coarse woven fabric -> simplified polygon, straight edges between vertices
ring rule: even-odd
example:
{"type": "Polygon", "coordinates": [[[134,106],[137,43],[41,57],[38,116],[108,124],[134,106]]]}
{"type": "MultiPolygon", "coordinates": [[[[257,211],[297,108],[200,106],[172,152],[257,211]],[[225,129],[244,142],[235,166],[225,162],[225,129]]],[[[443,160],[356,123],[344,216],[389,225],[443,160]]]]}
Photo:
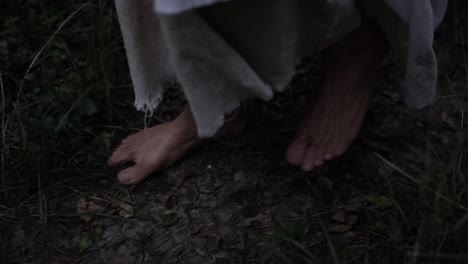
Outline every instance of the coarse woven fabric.
{"type": "Polygon", "coordinates": [[[364,12],[375,19],[385,33],[392,48],[405,65],[405,80],[402,85],[405,101],[412,107],[423,107],[430,104],[435,94],[437,79],[437,62],[432,47],[434,30],[442,20],[447,4],[447,0],[360,0],[360,11],[353,0],[228,0],[141,0],[137,1],[115,0],[135,92],[135,105],[138,109],[153,112],[161,99],[165,81],[175,79],[181,83],[195,118],[200,137],[212,137],[223,123],[225,115],[235,109],[242,101],[253,98],[272,99],[273,93],[283,91],[294,75],[295,66],[302,57],[317,52],[340,39],[348,33],[358,28],[360,24],[360,12],[364,12]]]}
{"type": "Polygon", "coordinates": [[[154,0],[154,7],[157,12],[165,14],[175,14],[192,9],[201,7],[218,3],[227,1],[231,1],[229,0],[175,0],[154,0]]]}

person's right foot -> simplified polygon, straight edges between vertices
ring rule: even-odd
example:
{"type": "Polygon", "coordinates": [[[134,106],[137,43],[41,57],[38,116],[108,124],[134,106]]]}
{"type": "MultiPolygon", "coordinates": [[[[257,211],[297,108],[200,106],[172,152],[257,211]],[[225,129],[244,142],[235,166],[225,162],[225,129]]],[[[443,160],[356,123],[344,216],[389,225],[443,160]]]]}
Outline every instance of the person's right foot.
{"type": "MultiPolygon", "coordinates": [[[[133,185],[142,181],[151,174],[165,169],[180,159],[192,149],[204,140],[198,138],[196,126],[192,113],[187,108],[173,121],[145,129],[127,137],[113,153],[108,162],[110,166],[116,166],[128,162],[132,162],[136,164],[118,173],[117,178],[120,183],[126,185],[133,185]]],[[[240,133],[243,129],[245,125],[245,118],[241,112],[226,123],[218,132],[217,136],[223,136],[240,133]]]]}
{"type": "Polygon", "coordinates": [[[311,100],[306,107],[296,136],[288,147],[286,158],[291,164],[301,166],[304,171],[310,171],[321,165],[326,161],[341,155],[345,152],[350,144],[358,134],[368,107],[368,103],[377,77],[378,69],[383,59],[385,52],[385,43],[383,37],[376,31],[364,29],[360,29],[346,37],[343,41],[328,49],[325,56],[326,64],[326,74],[320,96],[316,102],[311,100]]]}

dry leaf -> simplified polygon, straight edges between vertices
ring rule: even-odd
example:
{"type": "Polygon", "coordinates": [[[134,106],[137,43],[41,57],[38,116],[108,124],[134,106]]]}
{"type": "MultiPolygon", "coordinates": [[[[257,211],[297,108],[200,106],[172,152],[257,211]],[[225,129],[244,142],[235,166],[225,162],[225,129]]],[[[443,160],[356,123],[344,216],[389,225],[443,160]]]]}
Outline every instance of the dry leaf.
{"type": "Polygon", "coordinates": [[[242,226],[251,226],[254,222],[258,222],[262,224],[262,223],[266,225],[272,224],[271,223],[272,218],[261,213],[257,215],[256,216],[244,219],[242,226]]]}
{"type": "Polygon", "coordinates": [[[390,198],[386,196],[380,195],[368,195],[364,196],[365,200],[371,203],[376,206],[381,207],[389,207],[393,205],[393,200],[390,198]]]}
{"type": "Polygon", "coordinates": [[[169,226],[173,225],[177,223],[178,219],[177,211],[173,209],[169,210],[166,210],[161,213],[160,214],[162,222],[164,226],[169,226]]]}
{"type": "Polygon", "coordinates": [[[80,236],[79,242],[80,248],[80,252],[82,252],[96,243],[101,237],[103,233],[103,228],[100,226],[95,226],[94,228],[86,232],[81,233],[80,236]]]}
{"type": "Polygon", "coordinates": [[[311,243],[307,245],[307,247],[311,247],[319,244],[325,239],[325,237],[323,233],[319,231],[320,232],[315,233],[314,235],[311,243]]]}
{"type": "Polygon", "coordinates": [[[337,211],[339,212],[335,212],[331,217],[331,219],[337,222],[339,222],[343,224],[353,225],[358,221],[359,217],[357,214],[349,213],[348,213],[344,211],[337,211]]]}
{"type": "Polygon", "coordinates": [[[77,202],[76,208],[77,210],[77,212],[86,212],[86,210],[88,202],[86,198],[85,197],[81,197],[77,202]]]}
{"type": "Polygon", "coordinates": [[[201,250],[202,249],[196,248],[195,249],[195,250],[199,255],[204,257],[205,255],[206,257],[206,253],[201,250]]]}
{"type": "Polygon", "coordinates": [[[89,215],[89,213],[102,213],[105,209],[101,206],[92,201],[90,201],[85,197],[81,197],[77,202],[76,209],[79,214],[80,212],[80,219],[81,217],[84,221],[88,222],[92,219],[92,215],[89,215]]]}
{"type": "Polygon", "coordinates": [[[101,206],[92,201],[91,200],[88,204],[87,208],[88,212],[92,212],[101,213],[104,211],[104,208],[101,206]]]}
{"type": "Polygon", "coordinates": [[[389,227],[384,221],[380,220],[379,220],[370,226],[370,229],[376,232],[381,233],[382,233],[389,229],[389,227]]]}
{"type": "Polygon", "coordinates": [[[125,218],[130,218],[134,216],[134,211],[133,207],[126,203],[122,203],[121,202],[120,207],[119,215],[125,218]]]}
{"type": "Polygon", "coordinates": [[[331,217],[332,220],[342,223],[347,223],[347,216],[345,212],[343,211],[337,211],[339,212],[335,212],[331,217]]]}

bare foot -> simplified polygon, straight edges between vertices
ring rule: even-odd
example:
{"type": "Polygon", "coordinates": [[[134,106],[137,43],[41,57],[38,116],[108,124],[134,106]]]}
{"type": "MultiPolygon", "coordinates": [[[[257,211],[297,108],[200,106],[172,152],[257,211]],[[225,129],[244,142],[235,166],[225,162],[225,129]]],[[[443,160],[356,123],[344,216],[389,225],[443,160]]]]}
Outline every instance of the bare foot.
{"type": "MultiPolygon", "coordinates": [[[[145,129],[127,137],[113,153],[109,160],[109,166],[116,166],[128,162],[133,162],[136,164],[118,173],[117,177],[120,183],[126,185],[133,185],[140,182],[153,173],[165,169],[180,159],[192,149],[204,140],[197,137],[196,125],[190,110],[186,109],[173,121],[145,129]]],[[[239,133],[245,127],[245,118],[242,113],[226,123],[216,136],[223,136],[228,134],[239,133]]]]}
{"type": "Polygon", "coordinates": [[[358,134],[364,118],[377,76],[379,67],[385,54],[385,42],[381,34],[370,28],[362,28],[348,35],[344,40],[328,49],[325,54],[325,76],[320,94],[317,100],[310,100],[304,111],[301,123],[295,137],[289,146],[286,155],[287,160],[292,164],[301,166],[304,171],[309,171],[329,160],[341,155],[345,152],[351,143],[358,134]]]}

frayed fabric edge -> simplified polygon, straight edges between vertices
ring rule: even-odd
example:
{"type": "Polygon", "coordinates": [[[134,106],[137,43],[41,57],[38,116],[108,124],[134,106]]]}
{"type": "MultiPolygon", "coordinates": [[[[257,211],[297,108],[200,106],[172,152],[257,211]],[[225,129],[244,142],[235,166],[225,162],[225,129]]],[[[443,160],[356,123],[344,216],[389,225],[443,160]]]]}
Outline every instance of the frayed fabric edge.
{"type": "MultiPolygon", "coordinates": [[[[226,116],[232,113],[241,106],[241,101],[233,102],[233,103],[229,105],[215,117],[212,123],[208,126],[199,126],[197,121],[197,133],[200,138],[209,138],[214,136],[224,124],[226,120],[226,116]]],[[[144,112],[146,117],[151,117],[157,109],[160,104],[162,100],[162,94],[156,96],[151,99],[146,98],[142,100],[143,99],[136,99],[134,103],[134,107],[139,111],[144,112]]]]}
{"type": "Polygon", "coordinates": [[[142,99],[140,98],[136,98],[134,102],[134,106],[138,111],[142,111],[146,113],[144,114],[149,117],[153,115],[154,111],[156,111],[162,100],[162,93],[159,93],[159,94],[155,96],[142,99]]]}

